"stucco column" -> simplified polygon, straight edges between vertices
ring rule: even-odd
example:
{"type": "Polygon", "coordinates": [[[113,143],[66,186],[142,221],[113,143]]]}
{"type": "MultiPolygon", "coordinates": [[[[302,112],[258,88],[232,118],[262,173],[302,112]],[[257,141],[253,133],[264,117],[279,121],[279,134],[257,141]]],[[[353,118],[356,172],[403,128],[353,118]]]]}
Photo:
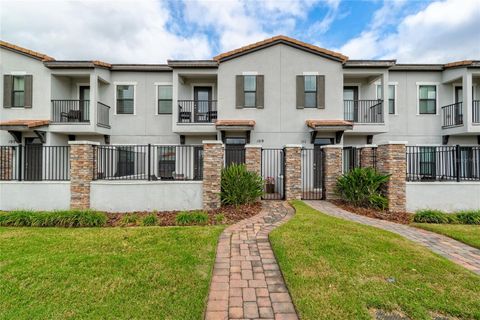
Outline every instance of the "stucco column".
{"type": "Polygon", "coordinates": [[[248,171],[255,172],[259,175],[261,175],[261,157],[262,149],[261,145],[251,145],[249,144],[245,146],[245,161],[246,167],[248,171]]]}
{"type": "Polygon", "coordinates": [[[392,175],[387,183],[385,192],[389,202],[389,212],[402,212],[406,210],[406,142],[390,142],[387,144],[379,145],[377,151],[377,168],[380,173],[392,175]]]}
{"type": "Polygon", "coordinates": [[[90,184],[93,179],[93,174],[95,165],[94,162],[94,146],[99,144],[99,143],[87,141],[70,141],[69,144],[71,146],[70,153],[70,188],[71,192],[70,209],[90,209],[90,184]]]}
{"type": "Polygon", "coordinates": [[[335,200],[339,199],[336,193],[336,188],[337,180],[342,174],[342,146],[338,145],[326,145],[322,146],[323,156],[323,196],[324,200],[335,200]]]}
{"type": "Polygon", "coordinates": [[[375,168],[376,156],[376,152],[377,146],[375,145],[366,145],[360,148],[360,166],[363,168],[375,168]]]}
{"type": "Polygon", "coordinates": [[[285,148],[285,196],[286,200],[301,199],[302,194],[301,177],[301,153],[302,145],[286,145],[285,148]]]}
{"type": "Polygon", "coordinates": [[[220,190],[221,192],[221,171],[223,167],[224,159],[224,144],[220,141],[203,141],[204,155],[203,162],[203,208],[206,210],[218,209],[221,205],[220,190]]]}
{"type": "Polygon", "coordinates": [[[13,178],[13,164],[14,148],[16,147],[10,146],[2,146],[4,147],[0,147],[0,180],[12,180],[13,178]]]}

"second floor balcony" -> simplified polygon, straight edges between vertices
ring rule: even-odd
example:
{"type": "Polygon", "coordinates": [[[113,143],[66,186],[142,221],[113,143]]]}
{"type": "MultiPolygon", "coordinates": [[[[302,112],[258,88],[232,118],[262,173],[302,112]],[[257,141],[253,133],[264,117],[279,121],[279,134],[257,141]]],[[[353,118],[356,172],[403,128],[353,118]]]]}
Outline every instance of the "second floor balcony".
{"type": "MultiPolygon", "coordinates": [[[[90,118],[91,111],[90,100],[68,99],[58,99],[54,100],[51,100],[52,104],[52,122],[66,124],[90,124],[90,118]]],[[[110,106],[100,102],[97,102],[96,113],[97,111],[97,125],[107,128],[110,128],[109,118],[110,106]]]]}
{"type": "MultiPolygon", "coordinates": [[[[463,102],[455,102],[457,103],[450,104],[442,107],[442,128],[449,128],[458,126],[462,126],[464,123],[464,118],[463,109],[464,107],[463,102]]],[[[472,124],[480,124],[480,100],[472,100],[472,124]]]]}
{"type": "Polygon", "coordinates": [[[178,100],[178,123],[214,123],[217,119],[217,100],[178,100]]]}
{"type": "Polygon", "coordinates": [[[379,99],[373,100],[344,100],[344,119],[355,123],[368,124],[380,124],[384,123],[384,119],[383,100],[379,99]]]}

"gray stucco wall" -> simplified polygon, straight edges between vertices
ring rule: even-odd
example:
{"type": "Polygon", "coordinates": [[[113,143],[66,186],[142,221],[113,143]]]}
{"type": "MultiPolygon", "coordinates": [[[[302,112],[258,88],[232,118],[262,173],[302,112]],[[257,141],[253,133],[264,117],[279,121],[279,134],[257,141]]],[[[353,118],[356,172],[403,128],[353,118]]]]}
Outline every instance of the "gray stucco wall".
{"type": "Polygon", "coordinates": [[[70,205],[70,182],[68,181],[55,182],[51,181],[33,182],[1,181],[0,186],[0,210],[13,210],[17,209],[40,210],[54,210],[69,209],[70,205]]]}

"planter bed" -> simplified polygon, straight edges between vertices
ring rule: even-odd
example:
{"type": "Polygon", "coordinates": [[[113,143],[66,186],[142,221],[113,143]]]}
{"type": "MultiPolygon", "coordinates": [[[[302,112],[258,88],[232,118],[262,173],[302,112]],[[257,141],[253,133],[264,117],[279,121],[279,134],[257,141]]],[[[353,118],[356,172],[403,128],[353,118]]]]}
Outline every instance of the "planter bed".
{"type": "Polygon", "coordinates": [[[377,210],[370,208],[357,207],[349,204],[339,200],[334,201],[330,201],[339,207],[347,211],[360,215],[378,219],[385,220],[397,223],[404,224],[410,224],[412,220],[412,214],[407,212],[398,212],[392,213],[388,211],[383,211],[377,210]]]}

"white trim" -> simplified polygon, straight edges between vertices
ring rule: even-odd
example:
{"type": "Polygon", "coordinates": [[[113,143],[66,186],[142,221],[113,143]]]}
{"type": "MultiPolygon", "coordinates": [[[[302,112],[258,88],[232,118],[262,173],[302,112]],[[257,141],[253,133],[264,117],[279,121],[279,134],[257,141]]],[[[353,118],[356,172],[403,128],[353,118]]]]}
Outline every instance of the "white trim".
{"type": "Polygon", "coordinates": [[[317,71],[313,72],[303,72],[304,77],[305,76],[310,75],[316,75],[314,76],[319,75],[319,72],[315,72],[317,71]]]}
{"type": "Polygon", "coordinates": [[[114,115],[127,116],[135,116],[136,114],[136,95],[137,89],[136,91],[137,82],[114,82],[114,115]],[[133,108],[133,114],[117,114],[117,100],[116,96],[117,90],[117,86],[119,86],[120,85],[131,85],[134,87],[133,108]]]}
{"type": "Polygon", "coordinates": [[[155,110],[154,114],[158,116],[173,116],[173,82],[154,82],[155,92],[155,97],[154,106],[155,110]],[[158,102],[159,98],[158,93],[158,87],[161,86],[171,86],[172,88],[172,112],[168,114],[164,113],[160,114],[159,112],[158,114],[158,102]]]}
{"type": "Polygon", "coordinates": [[[440,115],[439,110],[439,100],[440,102],[439,95],[439,88],[440,82],[416,82],[416,115],[419,116],[436,116],[440,115]],[[434,114],[420,114],[419,111],[419,87],[421,86],[435,86],[436,88],[436,109],[434,114]]]}
{"type": "MultiPolygon", "coordinates": [[[[394,104],[395,110],[394,114],[391,114],[388,112],[389,115],[398,115],[397,100],[397,94],[398,82],[390,82],[389,81],[388,86],[394,86],[394,104]]],[[[375,96],[377,100],[379,99],[378,94],[378,87],[382,85],[380,82],[376,82],[375,85],[375,96]]],[[[386,100],[388,101],[389,99],[381,99],[385,101],[386,100]]]]}
{"type": "Polygon", "coordinates": [[[8,74],[15,76],[15,75],[18,76],[23,76],[27,75],[27,72],[25,71],[12,71],[8,74]]]}
{"type": "Polygon", "coordinates": [[[258,72],[256,71],[246,71],[242,72],[242,75],[258,75],[258,72]]]}

